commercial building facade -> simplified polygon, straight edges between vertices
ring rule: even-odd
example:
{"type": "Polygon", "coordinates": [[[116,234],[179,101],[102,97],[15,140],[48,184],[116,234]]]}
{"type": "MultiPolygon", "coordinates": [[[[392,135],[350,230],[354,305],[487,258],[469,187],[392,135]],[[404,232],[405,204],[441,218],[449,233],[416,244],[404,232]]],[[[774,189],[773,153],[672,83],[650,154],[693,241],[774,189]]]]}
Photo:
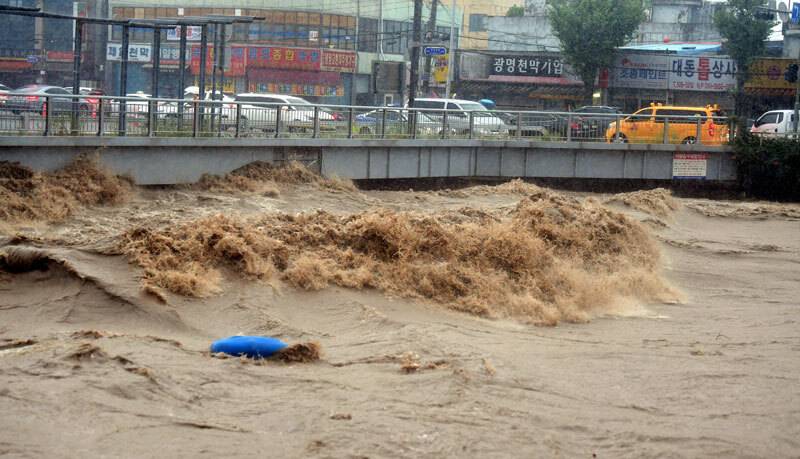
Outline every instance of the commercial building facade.
{"type": "MultiPolygon", "coordinates": [[[[391,8],[378,9],[378,2],[271,2],[263,1],[173,2],[126,0],[112,3],[112,16],[117,19],[149,19],[171,17],[219,15],[264,17],[264,21],[228,26],[226,30],[224,89],[231,92],[273,92],[300,96],[315,102],[334,104],[370,104],[387,101],[400,103],[404,95],[401,83],[382,93],[376,92],[371,77],[374,62],[382,61],[407,62],[412,27],[413,1],[393,2],[391,8]]],[[[178,32],[167,32],[162,51],[160,93],[169,96],[178,96],[180,92],[177,78],[178,32]]],[[[151,61],[129,65],[129,92],[149,89],[151,61]]],[[[196,82],[200,66],[199,33],[189,33],[190,75],[196,82]]],[[[147,50],[152,40],[152,31],[145,29],[132,29],[131,45],[147,50]]],[[[107,76],[107,85],[115,91],[119,64],[112,64],[107,76]]],[[[121,28],[117,27],[112,33],[109,48],[110,55],[121,41],[121,28]]],[[[445,15],[437,20],[437,33],[449,33],[449,18],[445,15]]],[[[212,52],[209,48],[207,70],[211,70],[212,52]]]]}

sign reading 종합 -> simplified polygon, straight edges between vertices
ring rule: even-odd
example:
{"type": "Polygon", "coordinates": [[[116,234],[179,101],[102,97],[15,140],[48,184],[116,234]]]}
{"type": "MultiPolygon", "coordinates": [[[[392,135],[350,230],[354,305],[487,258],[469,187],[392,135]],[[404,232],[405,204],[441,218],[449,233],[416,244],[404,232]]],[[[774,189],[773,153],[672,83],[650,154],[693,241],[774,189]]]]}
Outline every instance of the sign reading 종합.
{"type": "Polygon", "coordinates": [[[491,59],[489,75],[506,76],[558,77],[562,77],[564,69],[563,62],[559,57],[530,56],[496,56],[491,59]]]}
{"type": "Polygon", "coordinates": [[[708,155],[704,153],[675,153],[673,156],[673,179],[705,179],[707,174],[707,161],[708,155]]]}

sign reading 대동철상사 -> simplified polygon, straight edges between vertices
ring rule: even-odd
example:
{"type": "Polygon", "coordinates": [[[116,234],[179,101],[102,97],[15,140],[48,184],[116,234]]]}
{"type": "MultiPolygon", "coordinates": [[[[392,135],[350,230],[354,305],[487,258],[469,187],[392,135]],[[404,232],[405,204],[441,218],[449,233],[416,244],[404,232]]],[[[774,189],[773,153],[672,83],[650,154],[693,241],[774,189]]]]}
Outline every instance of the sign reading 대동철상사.
{"type": "Polygon", "coordinates": [[[721,92],[728,91],[735,87],[736,81],[736,66],[734,60],[710,56],[706,57],[690,56],[692,57],[628,53],[619,55],[615,58],[612,76],[611,87],[624,88],[662,89],[697,91],[712,91],[721,92]]]}
{"type": "Polygon", "coordinates": [[[681,90],[706,91],[728,91],[734,88],[736,84],[736,64],[732,59],[712,57],[672,57],[669,84],[670,89],[681,90]]]}

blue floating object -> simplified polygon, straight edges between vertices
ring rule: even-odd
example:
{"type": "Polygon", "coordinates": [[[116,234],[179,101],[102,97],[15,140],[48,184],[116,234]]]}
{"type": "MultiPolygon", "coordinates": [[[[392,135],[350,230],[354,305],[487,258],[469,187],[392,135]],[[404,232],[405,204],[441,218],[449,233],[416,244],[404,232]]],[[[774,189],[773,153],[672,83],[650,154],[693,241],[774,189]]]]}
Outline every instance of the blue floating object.
{"type": "Polygon", "coordinates": [[[275,338],[259,336],[232,336],[227,338],[221,339],[213,342],[210,349],[212,353],[223,353],[235,356],[246,356],[250,358],[266,358],[288,346],[287,344],[280,340],[275,338]]]}

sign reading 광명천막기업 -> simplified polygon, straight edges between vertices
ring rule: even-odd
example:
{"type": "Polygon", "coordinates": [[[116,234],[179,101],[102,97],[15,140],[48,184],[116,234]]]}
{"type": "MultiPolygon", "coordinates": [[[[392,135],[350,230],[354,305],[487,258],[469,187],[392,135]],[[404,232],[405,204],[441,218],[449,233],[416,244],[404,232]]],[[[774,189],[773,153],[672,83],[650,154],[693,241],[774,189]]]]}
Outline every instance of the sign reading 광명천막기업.
{"type": "Polygon", "coordinates": [[[490,64],[489,75],[502,76],[554,77],[561,77],[564,72],[564,66],[561,58],[545,56],[521,56],[494,56],[490,64]]]}

